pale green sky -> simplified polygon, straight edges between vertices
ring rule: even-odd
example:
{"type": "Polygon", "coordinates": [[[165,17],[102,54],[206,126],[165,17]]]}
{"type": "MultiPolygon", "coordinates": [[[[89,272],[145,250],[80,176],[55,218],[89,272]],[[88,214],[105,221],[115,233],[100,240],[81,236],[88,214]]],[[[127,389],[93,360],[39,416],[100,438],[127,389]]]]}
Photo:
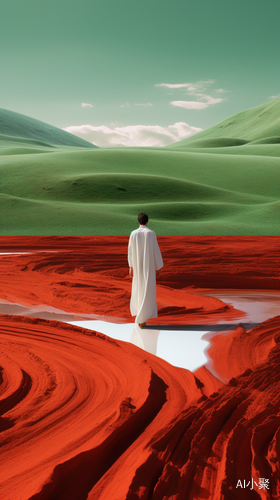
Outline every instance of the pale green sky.
{"type": "Polygon", "coordinates": [[[25,114],[62,128],[85,125],[93,127],[84,138],[98,137],[101,142],[107,132],[107,137],[121,137],[123,133],[129,145],[129,134],[152,135],[173,134],[177,139],[195,128],[204,129],[239,111],[267,102],[269,98],[280,94],[280,74],[279,53],[280,45],[279,22],[280,7],[279,0],[253,1],[197,0],[193,2],[182,0],[144,0],[138,1],[118,0],[47,0],[7,0],[1,5],[0,38],[1,56],[0,107],[25,114]],[[185,87],[174,89],[156,86],[161,83],[172,84],[193,83],[194,90],[185,87]],[[178,105],[178,101],[193,101],[205,104],[202,109],[188,109],[191,105],[178,105]],[[117,130],[110,136],[104,127],[117,130]],[[130,126],[145,126],[140,131],[130,126]],[[167,128],[181,122],[186,125],[167,128]],[[82,103],[89,103],[92,107],[82,107],[82,103]],[[221,89],[227,91],[218,93],[214,90],[221,89]],[[146,126],[159,127],[148,130],[146,126]],[[202,86],[199,81],[209,82],[202,86]],[[221,103],[212,101],[222,99],[221,103]]]}

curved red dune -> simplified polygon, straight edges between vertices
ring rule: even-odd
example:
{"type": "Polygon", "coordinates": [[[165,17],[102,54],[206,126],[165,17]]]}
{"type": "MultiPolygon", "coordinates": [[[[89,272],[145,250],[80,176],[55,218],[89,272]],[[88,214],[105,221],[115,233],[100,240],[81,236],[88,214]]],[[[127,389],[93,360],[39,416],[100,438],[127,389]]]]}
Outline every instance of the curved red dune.
{"type": "MultiPolygon", "coordinates": [[[[28,306],[48,305],[67,312],[96,315],[103,319],[124,322],[132,322],[129,307],[131,288],[131,281],[128,275],[127,250],[128,237],[1,237],[1,251],[38,251],[31,254],[0,256],[0,298],[1,302],[18,303],[28,306]]],[[[215,298],[198,295],[192,287],[213,288],[232,288],[279,289],[280,263],[280,237],[245,237],[158,237],[164,261],[164,265],[157,287],[158,318],[150,321],[156,324],[204,323],[215,322],[221,319],[233,320],[238,317],[232,307],[215,298]],[[256,274],[256,261],[259,270],[256,274]]]]}
{"type": "MultiPolygon", "coordinates": [[[[226,385],[220,382],[204,368],[192,373],[187,370],[177,368],[131,344],[113,340],[104,335],[58,322],[2,315],[0,328],[1,348],[1,461],[0,498],[4,500],[38,500],[129,499],[177,500],[279,498],[279,465],[280,317],[273,318],[246,333],[238,331],[222,338],[223,342],[227,339],[228,352],[233,349],[232,366],[233,377],[226,385]],[[270,486],[270,497],[236,487],[239,480],[252,478],[268,478],[270,486]],[[239,358],[243,351],[239,335],[247,335],[245,342],[247,361],[240,365],[239,358]]],[[[215,365],[218,375],[226,376],[221,362],[215,365]]],[[[219,342],[216,338],[212,348],[212,359],[219,342]]]]}
{"type": "MultiPolygon", "coordinates": [[[[58,322],[18,316],[0,316],[0,500],[222,500],[279,499],[280,495],[279,447],[280,443],[280,316],[275,317],[248,331],[241,326],[234,331],[212,336],[209,351],[212,374],[205,365],[194,373],[175,367],[131,344],[113,340],[102,334],[58,322]],[[269,480],[269,490],[258,489],[259,477],[269,480]],[[254,479],[254,490],[239,486],[254,479]]],[[[132,321],[129,311],[131,281],[127,274],[127,237],[3,237],[1,251],[37,251],[32,254],[0,256],[0,301],[38,307],[49,306],[69,312],[95,315],[108,320],[115,318],[120,322],[132,321]]],[[[154,323],[213,323],[236,318],[236,311],[218,299],[198,295],[199,288],[233,288],[278,290],[280,270],[280,237],[158,237],[165,264],[157,289],[159,316],[154,323]]]]}
{"type": "Polygon", "coordinates": [[[211,345],[207,352],[208,356],[212,359],[213,363],[212,365],[214,369],[225,382],[234,377],[239,375],[245,371],[266,360],[270,351],[275,345],[279,328],[279,322],[269,319],[251,330],[245,330],[242,326],[238,326],[236,330],[232,332],[227,331],[224,335],[220,333],[211,337],[211,345]]]}
{"type": "MultiPolygon", "coordinates": [[[[1,316],[0,336],[3,353],[1,360],[2,383],[1,388],[1,477],[0,498],[15,500],[24,500],[39,492],[38,498],[87,498],[87,494],[119,456],[123,456],[128,448],[135,443],[140,436],[141,449],[140,462],[146,454],[144,448],[151,435],[164,426],[187,405],[201,398],[201,390],[197,387],[194,375],[186,370],[176,368],[130,344],[115,341],[101,334],[53,321],[9,316],[1,316]],[[51,479],[54,470],[51,486],[42,486],[51,479]],[[148,425],[150,430],[145,432],[148,425]]],[[[133,477],[137,464],[136,460],[126,470],[127,481],[133,477]]]]}

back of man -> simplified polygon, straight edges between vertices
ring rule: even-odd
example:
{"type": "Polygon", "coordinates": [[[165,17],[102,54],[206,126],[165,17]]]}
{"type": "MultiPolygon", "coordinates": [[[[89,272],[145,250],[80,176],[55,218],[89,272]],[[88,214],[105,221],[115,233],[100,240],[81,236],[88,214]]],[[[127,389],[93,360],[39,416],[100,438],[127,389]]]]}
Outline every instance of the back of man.
{"type": "Polygon", "coordinates": [[[163,265],[161,254],[158,245],[155,232],[149,229],[146,224],[140,224],[139,228],[131,233],[129,241],[128,254],[129,267],[133,269],[133,274],[132,291],[130,304],[130,308],[132,316],[136,316],[135,322],[142,326],[146,322],[148,318],[152,318],[157,317],[156,292],[156,273],[163,265]]]}

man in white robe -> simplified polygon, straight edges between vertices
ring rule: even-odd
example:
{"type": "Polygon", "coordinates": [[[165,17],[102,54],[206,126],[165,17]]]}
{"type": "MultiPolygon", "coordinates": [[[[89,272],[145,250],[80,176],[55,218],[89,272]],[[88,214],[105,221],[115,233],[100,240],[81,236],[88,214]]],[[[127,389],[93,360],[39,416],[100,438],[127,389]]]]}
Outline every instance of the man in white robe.
{"type": "Polygon", "coordinates": [[[156,290],[156,273],[159,274],[159,270],[163,267],[163,263],[155,232],[151,230],[147,227],[148,217],[146,214],[142,213],[138,215],[139,228],[133,231],[130,236],[128,250],[128,261],[130,269],[128,274],[133,278],[130,308],[132,316],[136,316],[135,322],[141,327],[146,324],[147,319],[157,317],[156,290]]]}

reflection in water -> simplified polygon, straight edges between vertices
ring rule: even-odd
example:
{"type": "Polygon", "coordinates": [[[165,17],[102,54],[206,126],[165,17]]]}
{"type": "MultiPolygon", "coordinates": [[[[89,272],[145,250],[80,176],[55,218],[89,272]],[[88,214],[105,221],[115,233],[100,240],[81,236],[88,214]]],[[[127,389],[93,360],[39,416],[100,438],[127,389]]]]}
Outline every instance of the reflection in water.
{"type": "Polygon", "coordinates": [[[243,322],[252,321],[250,322],[260,323],[270,318],[279,314],[280,308],[280,292],[276,290],[222,290],[216,291],[212,290],[208,292],[202,293],[200,294],[218,298],[224,302],[230,304],[236,309],[244,311],[247,315],[240,320],[243,322]]]}
{"type": "MultiPolygon", "coordinates": [[[[76,313],[69,313],[51,306],[45,305],[39,305],[27,307],[16,303],[0,302],[0,314],[7,315],[13,315],[30,317],[34,317],[42,319],[52,320],[59,321],[68,322],[76,320],[95,320],[100,319],[105,320],[104,316],[94,314],[76,313]]],[[[119,318],[110,317],[106,316],[106,320],[111,322],[118,321],[119,318]]]]}
{"type": "Polygon", "coordinates": [[[0,252],[0,255],[14,255],[29,254],[33,252],[0,252]]]}
{"type": "Polygon", "coordinates": [[[188,369],[193,371],[207,362],[207,358],[204,351],[208,346],[208,341],[202,337],[208,332],[206,324],[204,331],[194,331],[190,330],[170,331],[166,330],[162,331],[148,328],[141,329],[135,324],[116,324],[100,321],[71,321],[71,324],[85,328],[98,331],[115,339],[133,343],[134,345],[163,359],[167,361],[172,365],[188,369]]]}
{"type": "MultiPolygon", "coordinates": [[[[185,325],[176,330],[173,326],[171,330],[157,330],[155,325],[141,330],[135,323],[115,323],[119,319],[106,317],[107,321],[103,321],[103,317],[92,314],[82,314],[68,313],[49,306],[42,305],[34,307],[25,307],[19,304],[1,303],[0,308],[0,314],[11,314],[57,320],[74,324],[81,327],[97,331],[117,340],[130,342],[152,354],[164,359],[173,365],[188,369],[193,371],[207,362],[205,354],[209,340],[208,336],[203,337],[209,327],[213,332],[213,325],[205,325],[199,330],[195,328],[191,331],[192,325],[185,325]]],[[[204,294],[201,290],[198,294],[218,297],[225,302],[229,302],[236,308],[246,312],[246,316],[239,319],[244,323],[262,322],[269,318],[279,314],[280,306],[280,291],[231,290],[207,290],[204,294]]],[[[228,323],[223,318],[220,323],[228,323]]],[[[220,329],[217,323],[217,332],[220,329]]]]}
{"type": "Polygon", "coordinates": [[[207,333],[207,325],[204,331],[194,331],[190,330],[170,331],[166,330],[162,331],[148,328],[140,329],[138,325],[134,326],[130,340],[130,342],[144,350],[161,358],[173,365],[193,371],[202,366],[208,361],[204,350],[208,348],[209,343],[203,336],[207,333]]]}
{"type": "Polygon", "coordinates": [[[136,324],[134,329],[133,327],[133,331],[130,340],[131,343],[145,350],[152,354],[156,355],[157,351],[157,347],[158,339],[160,332],[159,330],[150,330],[146,328],[144,330],[142,329],[137,325],[136,324]]]}

